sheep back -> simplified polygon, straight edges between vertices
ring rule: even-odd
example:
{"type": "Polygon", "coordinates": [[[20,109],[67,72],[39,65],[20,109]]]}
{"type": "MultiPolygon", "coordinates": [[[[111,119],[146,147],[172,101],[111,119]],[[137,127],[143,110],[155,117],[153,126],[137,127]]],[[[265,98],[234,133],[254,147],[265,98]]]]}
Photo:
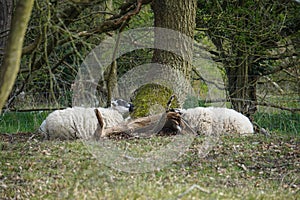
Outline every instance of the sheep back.
{"type": "Polygon", "coordinates": [[[237,133],[243,135],[247,134],[254,133],[253,125],[252,124],[248,118],[242,114],[232,109],[224,108],[222,108],[210,107],[211,111],[212,109],[214,114],[219,120],[219,122],[222,122],[221,128],[223,129],[225,133],[237,133]]]}
{"type": "MultiPolygon", "coordinates": [[[[78,138],[87,139],[91,138],[97,128],[98,122],[93,108],[73,107],[74,108],[69,108],[62,110],[58,110],[53,112],[46,118],[45,123],[43,122],[40,128],[48,139],[76,139],[78,138]]],[[[104,127],[102,128],[107,128],[115,126],[124,121],[124,120],[121,114],[115,110],[108,108],[97,108],[103,116],[104,122],[104,127]]]]}
{"type": "Polygon", "coordinates": [[[195,108],[191,108],[186,110],[182,110],[182,118],[198,133],[208,135],[212,134],[213,130],[214,119],[213,118],[213,113],[209,110],[201,107],[197,107],[195,108]]]}
{"type": "Polygon", "coordinates": [[[220,134],[228,134],[232,133],[245,134],[253,133],[253,126],[249,119],[245,116],[238,112],[232,109],[223,108],[209,107],[195,107],[197,108],[192,108],[182,111],[182,116],[194,130],[198,132],[206,135],[213,134],[215,135],[220,134]]]}

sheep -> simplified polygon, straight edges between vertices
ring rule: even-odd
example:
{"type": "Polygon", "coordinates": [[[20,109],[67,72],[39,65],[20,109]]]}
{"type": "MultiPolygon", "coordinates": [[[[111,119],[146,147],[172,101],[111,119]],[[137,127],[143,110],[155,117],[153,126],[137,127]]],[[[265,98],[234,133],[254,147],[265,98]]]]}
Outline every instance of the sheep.
{"type": "Polygon", "coordinates": [[[241,135],[245,135],[247,134],[254,133],[253,126],[249,119],[245,116],[238,112],[232,109],[225,108],[209,107],[195,107],[197,108],[184,109],[180,110],[181,115],[182,119],[188,123],[196,132],[207,135],[213,134],[215,135],[224,134],[237,133],[241,135]]]}
{"type": "Polygon", "coordinates": [[[127,121],[131,118],[130,117],[129,113],[133,112],[134,108],[134,105],[130,102],[128,102],[122,99],[118,99],[111,101],[111,108],[112,108],[118,111],[118,112],[122,114],[123,118],[127,121]]]}
{"type": "MultiPolygon", "coordinates": [[[[44,135],[48,139],[75,139],[79,138],[84,139],[88,139],[92,138],[96,130],[98,125],[98,121],[94,112],[95,108],[74,107],[61,110],[57,110],[51,113],[42,123],[40,127],[38,132],[44,135]]],[[[110,128],[116,126],[121,123],[125,121],[123,116],[128,115],[129,110],[132,110],[133,105],[129,103],[125,105],[125,100],[118,100],[115,102],[113,101],[111,107],[107,108],[97,108],[100,112],[102,116],[104,121],[104,126],[101,128],[110,128]],[[127,113],[125,112],[127,108],[127,113]]]]}

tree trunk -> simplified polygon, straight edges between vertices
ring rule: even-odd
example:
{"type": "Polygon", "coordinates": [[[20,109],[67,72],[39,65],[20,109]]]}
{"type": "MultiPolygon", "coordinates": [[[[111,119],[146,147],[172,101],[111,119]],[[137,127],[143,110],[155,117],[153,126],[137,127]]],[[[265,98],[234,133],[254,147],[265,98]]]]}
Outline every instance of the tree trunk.
{"type": "MultiPolygon", "coordinates": [[[[196,10],[196,0],[154,0],[152,7],[154,14],[154,26],[173,30],[185,35],[192,39],[194,35],[195,22],[196,10]]],[[[169,36],[166,34],[162,36],[160,32],[155,32],[155,47],[152,62],[157,63],[168,65],[174,68],[179,69],[188,77],[191,70],[192,56],[192,48],[193,42],[187,41],[181,37],[182,36],[177,34],[175,38],[173,34],[169,36]],[[180,51],[180,56],[173,53],[156,48],[158,46],[162,44],[167,45],[168,48],[175,49],[180,51]]]]}
{"type": "MultiPolygon", "coordinates": [[[[4,53],[4,49],[6,45],[7,38],[10,29],[11,23],[12,14],[13,4],[13,0],[3,0],[1,1],[0,2],[0,54],[2,54],[4,53]]],[[[1,65],[2,61],[0,58],[0,63],[1,65]]]]}
{"type": "MultiPolygon", "coordinates": [[[[196,12],[196,0],[153,0],[152,7],[154,14],[154,51],[152,59],[152,63],[160,64],[180,70],[186,78],[185,81],[189,80],[190,72],[192,68],[193,42],[196,12]]],[[[167,102],[160,102],[164,99],[169,99],[171,95],[176,92],[171,90],[171,94],[168,95],[164,86],[161,86],[161,88],[157,88],[156,91],[160,90],[159,96],[161,96],[150,103],[153,105],[161,105],[165,106],[167,102]]],[[[134,101],[135,107],[135,113],[148,113],[148,111],[143,103],[134,101]]],[[[154,91],[155,85],[154,86],[152,93],[140,91],[144,96],[141,96],[141,99],[149,99],[149,95],[155,97],[154,91]]],[[[184,83],[177,82],[173,84],[182,84],[184,83]]],[[[178,103],[183,105],[183,102],[178,103]]]]}
{"type": "Polygon", "coordinates": [[[0,72],[0,110],[1,110],[8,97],[13,86],[18,72],[20,67],[20,60],[22,52],[22,48],[25,32],[27,27],[31,12],[34,0],[22,0],[18,1],[12,22],[11,30],[8,39],[5,51],[5,56],[3,61],[3,65],[1,65],[0,72]]]}
{"type": "MultiPolygon", "coordinates": [[[[152,7],[154,14],[154,50],[152,59],[152,63],[160,64],[180,70],[185,78],[183,81],[189,80],[190,72],[192,69],[193,41],[196,12],[196,0],[154,0],[152,3],[152,7]]],[[[172,91],[167,97],[166,87],[161,86],[161,89],[157,88],[156,91],[160,90],[159,98],[156,98],[154,102],[151,102],[152,105],[161,105],[165,106],[167,102],[160,102],[164,99],[169,99],[171,94],[176,92],[172,91]]],[[[143,104],[134,100],[135,108],[135,113],[148,113],[143,104]]],[[[143,99],[149,99],[149,96],[153,96],[158,95],[153,93],[150,94],[142,91],[138,91],[145,95],[140,97],[143,99]]],[[[173,84],[184,84],[181,82],[177,82],[173,84]]],[[[179,104],[183,104],[185,102],[179,102],[179,104]]]]}
{"type": "Polygon", "coordinates": [[[240,52],[237,52],[238,57],[236,61],[236,66],[232,67],[226,67],[226,73],[228,80],[228,88],[229,96],[233,109],[243,114],[251,119],[251,116],[255,113],[257,109],[256,104],[257,104],[256,87],[258,76],[253,74],[251,64],[249,59],[244,55],[240,52]]]}

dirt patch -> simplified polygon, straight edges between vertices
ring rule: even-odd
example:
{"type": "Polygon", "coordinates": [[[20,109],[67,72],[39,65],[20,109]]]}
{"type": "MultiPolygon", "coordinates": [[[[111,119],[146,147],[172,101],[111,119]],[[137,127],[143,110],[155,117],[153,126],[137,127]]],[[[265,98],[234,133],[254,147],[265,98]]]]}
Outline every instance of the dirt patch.
{"type": "Polygon", "coordinates": [[[42,138],[39,134],[31,132],[20,132],[18,133],[11,134],[5,133],[0,133],[0,142],[3,143],[22,143],[27,142],[31,140],[42,140],[42,138]]]}

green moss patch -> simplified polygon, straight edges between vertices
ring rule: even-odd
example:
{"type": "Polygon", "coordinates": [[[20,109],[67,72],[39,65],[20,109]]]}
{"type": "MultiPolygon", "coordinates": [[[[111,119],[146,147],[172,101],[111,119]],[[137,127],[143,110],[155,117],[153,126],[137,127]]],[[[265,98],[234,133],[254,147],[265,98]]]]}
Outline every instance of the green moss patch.
{"type": "MultiPolygon", "coordinates": [[[[133,103],[135,107],[135,109],[133,113],[132,112],[132,117],[135,118],[147,116],[165,111],[166,106],[169,99],[173,93],[170,89],[160,85],[156,84],[146,84],[138,89],[135,93],[133,99],[133,103]]],[[[178,100],[177,102],[176,96],[172,103],[171,108],[175,108],[179,106],[178,100]]]]}

